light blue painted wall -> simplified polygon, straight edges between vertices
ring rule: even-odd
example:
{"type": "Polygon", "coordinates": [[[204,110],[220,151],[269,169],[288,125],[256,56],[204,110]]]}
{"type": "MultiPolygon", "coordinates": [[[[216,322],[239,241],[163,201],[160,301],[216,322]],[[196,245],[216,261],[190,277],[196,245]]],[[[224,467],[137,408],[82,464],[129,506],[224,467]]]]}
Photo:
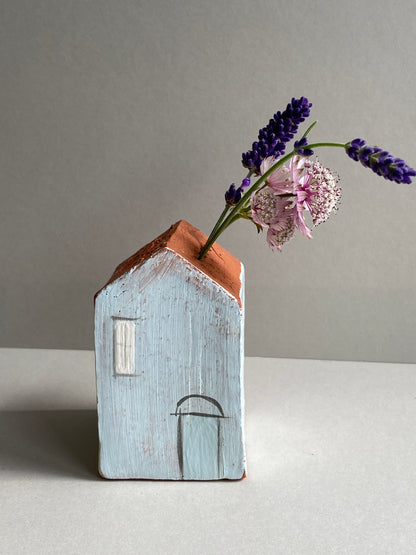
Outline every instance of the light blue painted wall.
{"type": "MultiPolygon", "coordinates": [[[[178,419],[174,414],[178,401],[186,395],[199,394],[215,398],[222,406],[226,418],[221,420],[221,474],[212,478],[240,479],[245,471],[245,460],[243,428],[243,312],[235,298],[170,249],[164,249],[140,266],[107,286],[97,297],[95,311],[96,365],[100,450],[100,473],[109,478],[182,479],[177,447],[178,419]],[[113,320],[114,316],[136,319],[136,349],[135,353],[136,375],[115,377],[113,365],[113,320]]],[[[187,453],[195,459],[191,465],[194,469],[201,454],[201,468],[205,466],[204,453],[187,453]]],[[[244,277],[242,267],[242,285],[241,298],[243,299],[244,277]]],[[[198,479],[198,473],[193,472],[193,479],[198,479]]]]}

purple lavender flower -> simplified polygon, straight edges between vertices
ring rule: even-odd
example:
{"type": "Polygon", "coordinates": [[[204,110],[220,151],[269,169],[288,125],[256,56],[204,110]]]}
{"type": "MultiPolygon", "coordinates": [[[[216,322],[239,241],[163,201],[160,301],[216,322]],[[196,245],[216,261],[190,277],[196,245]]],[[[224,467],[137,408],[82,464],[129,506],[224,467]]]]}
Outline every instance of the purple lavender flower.
{"type": "Polygon", "coordinates": [[[404,160],[394,157],[386,151],[374,146],[368,146],[364,140],[359,137],[345,144],[346,154],[355,161],[360,161],[362,165],[369,168],[378,175],[397,183],[404,183],[409,184],[412,182],[411,177],[416,175],[416,170],[408,166],[404,160]]]}
{"type": "Polygon", "coordinates": [[[296,150],[299,155],[307,156],[311,156],[313,154],[313,150],[309,148],[307,148],[308,143],[307,141],[307,137],[302,137],[299,141],[295,141],[294,145],[294,149],[296,150]]]}
{"type": "Polygon", "coordinates": [[[234,183],[232,183],[227,191],[226,190],[225,196],[226,204],[233,206],[237,204],[241,200],[242,194],[246,188],[250,185],[250,178],[245,178],[237,189],[236,188],[234,183]]]}
{"type": "Polygon", "coordinates": [[[258,141],[254,142],[251,150],[242,154],[242,162],[244,166],[258,175],[260,172],[261,161],[270,156],[276,158],[284,153],[286,145],[297,133],[299,124],[309,117],[311,104],[305,96],[298,99],[293,98],[283,113],[278,111],[265,127],[260,130],[258,136],[258,141]]]}

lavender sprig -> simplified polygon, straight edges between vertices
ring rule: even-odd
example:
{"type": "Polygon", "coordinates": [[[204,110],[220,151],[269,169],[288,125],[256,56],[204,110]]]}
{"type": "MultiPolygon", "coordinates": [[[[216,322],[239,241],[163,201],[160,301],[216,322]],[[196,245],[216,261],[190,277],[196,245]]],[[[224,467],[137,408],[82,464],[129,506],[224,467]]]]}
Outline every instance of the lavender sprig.
{"type": "Polygon", "coordinates": [[[254,142],[250,151],[242,154],[242,165],[254,173],[259,175],[261,162],[267,157],[272,156],[275,158],[284,154],[286,145],[297,133],[299,125],[309,116],[310,112],[311,104],[305,96],[298,99],[292,98],[286,109],[282,112],[278,111],[265,127],[259,130],[258,141],[254,142]]]}
{"type": "Polygon", "coordinates": [[[359,137],[345,144],[346,154],[355,161],[360,161],[362,165],[369,168],[378,175],[386,179],[400,183],[411,184],[411,176],[416,176],[416,172],[413,168],[409,167],[403,159],[394,157],[386,151],[376,146],[368,146],[364,140],[359,137]]]}
{"type": "Polygon", "coordinates": [[[225,197],[226,204],[230,206],[235,206],[241,199],[243,191],[250,185],[250,177],[245,177],[247,178],[243,179],[241,184],[237,189],[234,183],[231,184],[229,188],[226,192],[225,197]]]}
{"type": "Polygon", "coordinates": [[[294,150],[300,155],[305,156],[309,156],[313,155],[313,151],[310,147],[309,149],[308,146],[307,137],[305,136],[299,140],[294,142],[294,150]]]}

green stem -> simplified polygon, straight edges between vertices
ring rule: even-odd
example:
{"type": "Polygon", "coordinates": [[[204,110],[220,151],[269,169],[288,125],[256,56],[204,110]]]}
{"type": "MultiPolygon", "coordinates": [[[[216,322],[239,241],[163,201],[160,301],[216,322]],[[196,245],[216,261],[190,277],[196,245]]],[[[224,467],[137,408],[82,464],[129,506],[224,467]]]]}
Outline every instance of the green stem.
{"type": "MultiPolygon", "coordinates": [[[[230,205],[226,204],[224,209],[221,214],[209,236],[206,244],[211,241],[212,237],[215,235],[225,216],[230,209],[231,207],[230,205]]],[[[203,259],[200,257],[203,249],[202,249],[200,254],[199,259],[203,259]]],[[[203,254],[205,255],[207,251],[203,254]]]]}
{"type": "Polygon", "coordinates": [[[307,147],[311,149],[321,147],[338,147],[345,148],[345,144],[344,143],[326,142],[319,142],[321,143],[316,143],[308,144],[307,147]]]}
{"type": "Polygon", "coordinates": [[[301,138],[303,138],[307,136],[315,125],[319,122],[317,120],[315,121],[310,125],[302,136],[301,138]]]}

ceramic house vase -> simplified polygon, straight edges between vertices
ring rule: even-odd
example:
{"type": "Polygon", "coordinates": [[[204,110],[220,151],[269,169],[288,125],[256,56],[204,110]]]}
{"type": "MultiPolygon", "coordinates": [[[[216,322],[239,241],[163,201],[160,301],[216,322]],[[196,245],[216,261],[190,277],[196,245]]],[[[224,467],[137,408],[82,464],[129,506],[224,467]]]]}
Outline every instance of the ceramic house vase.
{"type": "Polygon", "coordinates": [[[205,235],[185,221],[180,221],[118,266],[109,281],[95,296],[95,333],[97,400],[99,435],[99,469],[102,477],[114,479],[212,480],[243,478],[246,470],[243,424],[244,416],[243,372],[244,354],[244,267],[237,259],[216,243],[201,262],[197,256],[206,239],[205,235]]]}

